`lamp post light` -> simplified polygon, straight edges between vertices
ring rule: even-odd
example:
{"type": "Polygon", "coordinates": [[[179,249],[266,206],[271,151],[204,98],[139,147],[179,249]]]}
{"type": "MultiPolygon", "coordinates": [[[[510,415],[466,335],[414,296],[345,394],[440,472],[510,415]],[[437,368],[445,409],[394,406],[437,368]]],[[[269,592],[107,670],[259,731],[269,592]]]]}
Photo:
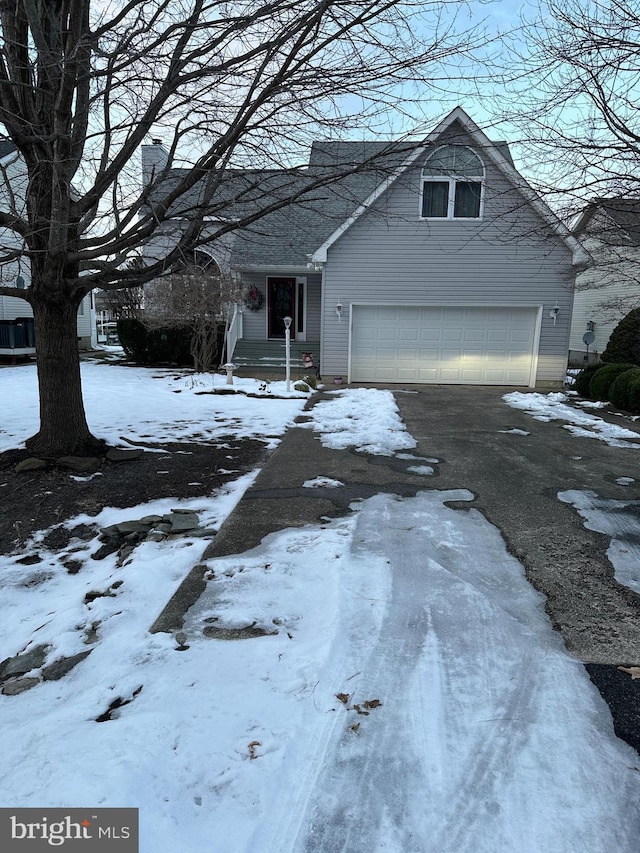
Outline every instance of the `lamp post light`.
{"type": "Polygon", "coordinates": [[[286,391],[290,392],[290,330],[292,319],[289,315],[283,318],[285,329],[285,349],[286,371],[286,391]]]}

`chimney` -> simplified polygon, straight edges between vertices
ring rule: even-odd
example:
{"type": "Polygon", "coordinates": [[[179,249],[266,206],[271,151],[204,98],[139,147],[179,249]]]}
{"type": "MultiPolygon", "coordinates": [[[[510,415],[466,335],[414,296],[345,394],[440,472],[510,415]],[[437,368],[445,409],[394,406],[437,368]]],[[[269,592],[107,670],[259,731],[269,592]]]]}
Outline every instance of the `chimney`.
{"type": "Polygon", "coordinates": [[[167,165],[168,156],[167,152],[163,147],[161,138],[152,138],[151,144],[142,145],[141,151],[143,182],[146,186],[163,171],[167,165]]]}

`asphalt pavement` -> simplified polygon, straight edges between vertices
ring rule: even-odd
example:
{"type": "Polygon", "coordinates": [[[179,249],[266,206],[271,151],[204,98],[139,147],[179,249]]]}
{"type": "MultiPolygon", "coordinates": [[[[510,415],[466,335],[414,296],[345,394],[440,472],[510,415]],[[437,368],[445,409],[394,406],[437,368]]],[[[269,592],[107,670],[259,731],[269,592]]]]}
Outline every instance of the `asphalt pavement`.
{"type": "MultiPolygon", "coordinates": [[[[291,427],[205,552],[203,560],[243,552],[256,546],[267,534],[289,527],[302,526],[349,512],[350,502],[382,492],[410,496],[426,489],[468,489],[476,500],[459,504],[461,513],[473,506],[500,530],[510,552],[523,564],[529,580],[546,598],[546,609],[555,629],[561,633],[568,651],[583,663],[611,709],[617,734],[640,751],[640,682],[617,668],[640,665],[640,596],[616,581],[607,553],[611,537],[588,529],[574,507],[557,499],[559,491],[587,489],[606,499],[640,502],[640,450],[609,446],[603,441],[571,435],[559,421],[545,423],[507,405],[502,398],[507,391],[519,389],[466,386],[389,386],[408,430],[418,443],[413,456],[437,459],[432,477],[410,472],[416,460],[368,455],[351,450],[334,451],[323,446],[313,430],[291,427]],[[319,475],[342,481],[344,487],[320,490],[305,488],[302,483],[319,475]],[[623,476],[637,481],[629,486],[615,482],[623,476]]],[[[180,628],[184,614],[204,588],[202,565],[195,566],[154,624],[152,631],[172,631],[180,628]]],[[[597,412],[614,423],[633,429],[635,423],[597,412]]],[[[309,402],[308,409],[325,395],[317,394],[309,402]]]]}

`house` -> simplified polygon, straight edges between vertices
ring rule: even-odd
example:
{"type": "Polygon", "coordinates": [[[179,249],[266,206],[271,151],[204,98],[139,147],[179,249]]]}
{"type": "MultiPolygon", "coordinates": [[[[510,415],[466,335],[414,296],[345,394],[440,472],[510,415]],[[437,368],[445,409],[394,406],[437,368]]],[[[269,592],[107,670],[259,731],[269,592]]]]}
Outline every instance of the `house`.
{"type": "MultiPolygon", "coordinates": [[[[260,204],[295,194],[296,203],[283,207],[205,247],[218,264],[242,279],[247,297],[238,309],[232,330],[233,361],[267,366],[282,361],[285,315],[292,318],[290,334],[298,352],[307,349],[319,355],[321,375],[361,383],[440,383],[560,387],[565,375],[576,267],[586,259],[577,240],[516,171],[506,143],[492,142],[461,108],[456,108],[422,142],[319,142],[313,145],[305,170],[232,171],[220,185],[222,214],[240,220],[260,204]]],[[[163,162],[163,148],[157,144],[142,149],[146,181],[163,162]]],[[[172,241],[166,232],[148,251],[155,257],[172,241]]],[[[176,211],[176,222],[198,201],[194,197],[176,211]]]]}
{"type": "MultiPolygon", "coordinates": [[[[35,354],[36,350],[31,307],[24,299],[2,295],[2,285],[24,289],[29,288],[30,276],[28,259],[22,257],[14,261],[0,264],[0,356],[26,356],[35,354]]],[[[24,162],[13,144],[8,140],[0,140],[0,209],[9,211],[15,209],[21,213],[24,209],[24,197],[27,177],[24,162]]],[[[89,349],[95,342],[96,327],[92,293],[83,299],[78,311],[78,343],[80,349],[89,349]]],[[[0,227],[0,244],[4,249],[14,246],[19,249],[20,244],[14,232],[0,227]]]]}
{"type": "Polygon", "coordinates": [[[618,198],[597,199],[588,204],[572,222],[572,231],[582,242],[590,257],[589,266],[577,275],[570,340],[570,362],[580,364],[587,360],[595,360],[602,354],[617,323],[632,309],[640,306],[640,199],[618,198]],[[588,348],[583,339],[586,332],[592,332],[593,339],[588,348]]]}

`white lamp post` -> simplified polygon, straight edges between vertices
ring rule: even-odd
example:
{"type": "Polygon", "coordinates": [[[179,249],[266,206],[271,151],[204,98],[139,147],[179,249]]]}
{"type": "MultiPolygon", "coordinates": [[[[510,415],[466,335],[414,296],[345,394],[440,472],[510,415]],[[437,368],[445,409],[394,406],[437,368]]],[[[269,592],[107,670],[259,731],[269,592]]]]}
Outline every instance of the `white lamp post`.
{"type": "Polygon", "coordinates": [[[286,370],[286,391],[290,392],[290,329],[292,321],[292,317],[288,316],[283,318],[285,329],[285,348],[286,370]]]}

